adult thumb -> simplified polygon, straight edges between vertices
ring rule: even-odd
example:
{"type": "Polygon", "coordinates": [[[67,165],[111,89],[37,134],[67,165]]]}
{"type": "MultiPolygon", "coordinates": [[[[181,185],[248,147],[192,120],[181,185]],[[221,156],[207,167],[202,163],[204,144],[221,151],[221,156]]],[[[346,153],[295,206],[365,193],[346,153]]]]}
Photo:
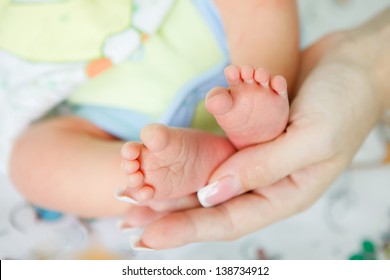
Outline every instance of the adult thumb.
{"type": "Polygon", "coordinates": [[[243,193],[259,188],[271,185],[296,171],[323,159],[326,155],[320,150],[319,142],[317,138],[318,134],[307,133],[307,129],[300,129],[292,127],[289,130],[274,140],[270,142],[249,147],[239,151],[218,167],[210,177],[209,184],[198,191],[198,199],[202,206],[207,207],[215,206],[243,193]],[[308,135],[315,135],[312,139],[308,135]]]}

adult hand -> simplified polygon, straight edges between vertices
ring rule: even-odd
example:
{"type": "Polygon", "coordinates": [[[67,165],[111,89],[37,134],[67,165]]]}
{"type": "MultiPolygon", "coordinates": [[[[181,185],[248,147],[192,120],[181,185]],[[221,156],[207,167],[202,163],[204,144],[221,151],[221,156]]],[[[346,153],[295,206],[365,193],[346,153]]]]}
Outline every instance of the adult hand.
{"type": "Polygon", "coordinates": [[[233,239],[254,231],[305,209],[317,199],[350,162],[364,140],[388,106],[383,85],[388,86],[379,73],[389,73],[390,55],[385,46],[390,44],[390,9],[375,20],[356,30],[324,39],[303,54],[303,73],[309,72],[291,105],[290,123],[285,133],[273,141],[244,149],[234,155],[214,172],[210,180],[213,190],[208,198],[203,197],[202,201],[210,206],[224,202],[211,208],[195,208],[166,215],[146,226],[141,241],[142,246],[158,249],[180,246],[192,242],[233,239]],[[379,65],[374,61],[379,61],[384,68],[378,71],[379,65]],[[376,36],[366,36],[371,33],[377,32],[376,36]],[[175,237],[167,240],[167,236],[175,237]],[[313,69],[307,69],[309,64],[313,69]]]}

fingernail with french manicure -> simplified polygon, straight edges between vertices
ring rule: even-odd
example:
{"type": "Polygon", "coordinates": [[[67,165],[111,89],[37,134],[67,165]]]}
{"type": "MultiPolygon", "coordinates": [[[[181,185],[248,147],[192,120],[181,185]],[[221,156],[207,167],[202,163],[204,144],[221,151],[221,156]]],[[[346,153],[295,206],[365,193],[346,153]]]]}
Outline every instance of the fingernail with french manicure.
{"type": "Polygon", "coordinates": [[[127,196],[123,195],[123,190],[119,188],[118,189],[115,193],[115,197],[116,199],[133,205],[137,205],[139,202],[127,196]]]}
{"type": "Polygon", "coordinates": [[[146,247],[147,246],[143,245],[141,240],[141,236],[137,234],[134,234],[130,236],[130,246],[133,250],[138,251],[155,251],[154,249],[146,247]]]}
{"type": "Polygon", "coordinates": [[[243,189],[241,184],[238,178],[235,178],[231,176],[226,176],[217,181],[210,184],[204,187],[198,191],[197,195],[199,201],[203,207],[211,207],[224,202],[242,193],[243,189]]]}
{"type": "Polygon", "coordinates": [[[126,233],[135,232],[141,231],[141,228],[135,227],[131,227],[126,225],[125,221],[122,219],[121,219],[117,221],[116,226],[118,230],[122,233],[126,233]]]}

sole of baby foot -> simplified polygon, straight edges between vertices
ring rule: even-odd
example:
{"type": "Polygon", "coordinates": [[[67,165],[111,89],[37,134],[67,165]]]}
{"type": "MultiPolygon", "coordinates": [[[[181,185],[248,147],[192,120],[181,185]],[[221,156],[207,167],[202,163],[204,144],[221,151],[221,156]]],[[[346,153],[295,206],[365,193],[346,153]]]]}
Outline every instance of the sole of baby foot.
{"type": "Polygon", "coordinates": [[[121,153],[128,156],[123,158],[127,180],[127,186],[126,193],[137,201],[144,202],[151,199],[160,200],[181,197],[188,194],[194,193],[206,183],[209,176],[215,168],[235,151],[234,148],[229,141],[222,137],[197,130],[180,128],[173,128],[158,124],[147,125],[142,131],[141,136],[142,144],[136,143],[126,143],[121,153]],[[138,169],[133,169],[138,166],[138,169]]]}
{"type": "Polygon", "coordinates": [[[283,76],[278,75],[273,77],[264,69],[255,69],[250,66],[239,67],[231,65],[225,69],[225,74],[229,87],[228,89],[220,87],[212,89],[207,95],[206,100],[206,108],[213,115],[232,143],[239,149],[248,146],[269,141],[277,137],[284,131],[287,124],[289,113],[289,106],[287,90],[287,83],[283,76]]]}

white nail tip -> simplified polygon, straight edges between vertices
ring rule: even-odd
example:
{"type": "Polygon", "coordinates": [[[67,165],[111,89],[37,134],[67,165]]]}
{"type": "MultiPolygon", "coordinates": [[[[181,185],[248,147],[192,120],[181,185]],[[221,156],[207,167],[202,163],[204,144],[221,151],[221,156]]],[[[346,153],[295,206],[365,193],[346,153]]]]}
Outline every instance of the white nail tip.
{"type": "Polygon", "coordinates": [[[125,202],[130,204],[135,205],[139,204],[139,202],[133,199],[123,195],[121,189],[118,189],[115,193],[115,197],[117,200],[125,202]]]}
{"type": "Polygon", "coordinates": [[[131,235],[130,238],[130,246],[133,250],[138,251],[155,251],[154,249],[141,246],[140,245],[140,241],[141,239],[139,235],[131,235]]]}
{"type": "Polygon", "coordinates": [[[260,82],[261,86],[265,88],[269,88],[269,81],[265,82],[260,82]]]}
{"type": "Polygon", "coordinates": [[[121,219],[117,221],[116,224],[116,228],[121,231],[124,227],[124,220],[121,219]]]}
{"type": "Polygon", "coordinates": [[[197,196],[200,203],[204,208],[208,208],[214,206],[206,201],[208,197],[209,197],[215,194],[217,190],[218,181],[213,183],[212,183],[204,187],[197,192],[197,196]]]}
{"type": "Polygon", "coordinates": [[[140,230],[140,228],[134,227],[126,227],[124,221],[125,220],[119,220],[116,222],[116,226],[118,230],[122,233],[136,232],[140,230]]]}

